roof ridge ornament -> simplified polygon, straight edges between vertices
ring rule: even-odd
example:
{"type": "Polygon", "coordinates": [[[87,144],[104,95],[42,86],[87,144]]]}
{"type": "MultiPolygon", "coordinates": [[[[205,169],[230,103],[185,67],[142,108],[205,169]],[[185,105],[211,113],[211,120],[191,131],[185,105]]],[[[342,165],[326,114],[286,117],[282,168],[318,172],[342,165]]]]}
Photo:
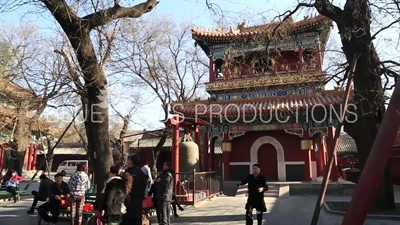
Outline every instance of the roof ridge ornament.
{"type": "Polygon", "coordinates": [[[231,26],[230,25],[230,29],[229,33],[236,35],[240,33],[240,30],[235,29],[231,26]]]}
{"type": "Polygon", "coordinates": [[[240,33],[243,33],[245,28],[246,23],[243,21],[243,22],[238,24],[237,26],[237,30],[238,29],[240,33]]]}

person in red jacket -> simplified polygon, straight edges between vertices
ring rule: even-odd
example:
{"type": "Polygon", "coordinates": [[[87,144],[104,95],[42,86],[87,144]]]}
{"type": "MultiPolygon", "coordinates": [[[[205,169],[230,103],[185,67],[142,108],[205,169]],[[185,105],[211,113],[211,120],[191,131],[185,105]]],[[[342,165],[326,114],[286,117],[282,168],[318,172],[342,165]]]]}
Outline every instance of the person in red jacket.
{"type": "Polygon", "coordinates": [[[0,180],[1,183],[5,183],[6,189],[7,187],[7,192],[11,193],[13,195],[14,199],[14,203],[17,202],[18,196],[17,190],[20,182],[23,180],[22,177],[19,176],[16,171],[12,170],[9,170],[5,176],[0,180]]]}

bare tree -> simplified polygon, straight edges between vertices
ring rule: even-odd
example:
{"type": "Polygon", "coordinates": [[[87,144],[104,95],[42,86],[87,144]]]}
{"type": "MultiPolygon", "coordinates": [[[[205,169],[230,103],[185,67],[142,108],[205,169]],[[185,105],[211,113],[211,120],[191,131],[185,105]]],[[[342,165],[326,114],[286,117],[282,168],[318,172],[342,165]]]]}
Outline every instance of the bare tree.
{"type": "MultiPolygon", "coordinates": [[[[191,39],[191,33],[190,24],[177,24],[173,22],[165,16],[160,15],[149,21],[138,20],[136,21],[127,21],[121,25],[123,31],[117,38],[116,54],[112,60],[112,66],[117,70],[121,70],[127,74],[131,74],[129,82],[133,89],[141,89],[146,91],[150,95],[155,97],[155,101],[160,102],[162,111],[164,115],[163,121],[167,121],[170,110],[169,104],[174,101],[187,101],[195,99],[201,94],[199,89],[204,83],[205,79],[208,74],[208,66],[198,49],[193,48],[193,43],[191,39]]],[[[154,150],[153,159],[153,170],[156,170],[156,164],[159,153],[165,142],[168,137],[168,124],[164,122],[165,128],[164,132],[154,150]]]]}
{"type": "Polygon", "coordinates": [[[15,0],[9,0],[5,3],[2,3],[2,10],[11,10],[17,6],[28,4],[32,4],[39,9],[44,9],[54,17],[68,39],[73,50],[83,76],[85,97],[81,103],[87,107],[85,114],[85,125],[88,142],[89,156],[93,159],[96,173],[95,178],[99,189],[103,188],[105,178],[109,168],[112,163],[112,155],[109,147],[108,120],[109,115],[108,110],[107,78],[104,71],[93,43],[91,33],[97,29],[103,27],[112,23],[119,19],[128,18],[139,18],[144,14],[150,12],[159,2],[155,0],[149,0],[130,7],[121,6],[118,1],[111,2],[102,0],[92,1],[43,0],[37,1],[23,2],[15,0]],[[101,160],[98,160],[98,156],[101,156],[101,160]]]}
{"type": "Polygon", "coordinates": [[[1,32],[0,37],[0,42],[7,44],[8,59],[3,68],[1,76],[2,82],[2,87],[0,93],[2,97],[1,101],[7,108],[16,111],[12,120],[13,127],[10,131],[10,135],[14,150],[16,151],[13,168],[22,173],[22,167],[25,150],[32,140],[32,135],[40,136],[50,134],[44,132],[45,130],[40,122],[39,118],[47,107],[56,99],[62,95],[66,90],[67,79],[64,75],[65,69],[65,65],[57,57],[57,55],[48,51],[49,47],[53,44],[50,37],[41,36],[38,32],[37,28],[31,25],[25,25],[20,27],[6,26],[0,27],[1,32]],[[33,134],[32,131],[40,131],[33,134]]]}

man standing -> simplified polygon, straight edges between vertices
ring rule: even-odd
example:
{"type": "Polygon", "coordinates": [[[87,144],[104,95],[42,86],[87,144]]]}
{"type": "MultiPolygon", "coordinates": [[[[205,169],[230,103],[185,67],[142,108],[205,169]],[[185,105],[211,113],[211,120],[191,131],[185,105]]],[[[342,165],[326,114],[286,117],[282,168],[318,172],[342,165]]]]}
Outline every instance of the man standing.
{"type": "Polygon", "coordinates": [[[150,189],[153,182],[151,171],[151,170],[148,165],[147,161],[144,161],[143,164],[144,164],[142,168],[141,169],[145,175],[146,174],[148,177],[148,189],[150,189]]]}
{"type": "Polygon", "coordinates": [[[248,175],[244,180],[238,182],[238,186],[248,184],[248,199],[245,207],[246,211],[246,225],[253,225],[253,215],[252,213],[253,209],[256,209],[257,215],[257,224],[260,225],[262,224],[263,217],[263,213],[267,211],[267,209],[264,200],[264,192],[268,190],[268,187],[266,183],[266,179],[260,174],[260,168],[259,164],[253,164],[253,174],[248,175]]]}
{"type": "Polygon", "coordinates": [[[120,225],[142,225],[142,202],[147,196],[148,191],[147,186],[147,182],[148,178],[143,172],[140,167],[140,161],[138,155],[132,155],[128,157],[127,164],[127,168],[125,171],[132,175],[133,179],[133,183],[131,191],[125,203],[126,209],[127,212],[123,215],[122,221],[120,225]]]}
{"type": "Polygon", "coordinates": [[[174,172],[171,168],[171,163],[167,162],[165,162],[163,166],[163,172],[161,176],[161,180],[160,180],[156,196],[157,204],[157,212],[158,220],[160,225],[169,225],[171,224],[170,219],[170,207],[173,195],[173,189],[174,185],[173,176],[174,172]]]}
{"type": "Polygon", "coordinates": [[[40,181],[40,185],[38,191],[32,191],[32,196],[33,194],[34,198],[31,208],[27,212],[28,214],[32,214],[34,213],[34,209],[37,205],[38,201],[46,201],[46,200],[49,196],[51,193],[51,189],[50,189],[54,182],[51,179],[47,178],[45,174],[43,174],[39,176],[40,181]]]}

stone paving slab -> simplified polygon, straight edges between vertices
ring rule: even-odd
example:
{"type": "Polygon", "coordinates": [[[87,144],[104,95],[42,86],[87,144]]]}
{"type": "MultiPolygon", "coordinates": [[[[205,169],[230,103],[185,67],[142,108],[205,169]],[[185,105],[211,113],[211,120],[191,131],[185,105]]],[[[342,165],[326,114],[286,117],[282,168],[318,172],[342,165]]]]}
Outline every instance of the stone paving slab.
{"type": "MultiPolygon", "coordinates": [[[[218,197],[203,202],[199,207],[185,207],[184,211],[180,212],[181,217],[173,219],[172,224],[193,225],[226,225],[230,224],[237,225],[244,225],[244,206],[246,201],[246,197],[218,197]]],[[[264,224],[273,225],[306,225],[310,224],[311,219],[317,197],[315,196],[291,196],[288,198],[265,198],[266,203],[269,211],[264,215],[264,224]]],[[[16,225],[20,224],[33,225],[37,224],[37,215],[27,215],[26,212],[32,202],[32,199],[25,199],[15,204],[10,202],[0,203],[0,225],[16,225]]],[[[329,214],[322,209],[319,222],[320,225],[340,225],[343,217],[341,215],[329,214]]],[[[398,225],[400,221],[390,221],[374,220],[368,219],[364,225],[398,225]]],[[[60,221],[58,225],[67,225],[68,221],[60,221]]],[[[333,200],[336,196],[328,196],[333,200]]]]}

